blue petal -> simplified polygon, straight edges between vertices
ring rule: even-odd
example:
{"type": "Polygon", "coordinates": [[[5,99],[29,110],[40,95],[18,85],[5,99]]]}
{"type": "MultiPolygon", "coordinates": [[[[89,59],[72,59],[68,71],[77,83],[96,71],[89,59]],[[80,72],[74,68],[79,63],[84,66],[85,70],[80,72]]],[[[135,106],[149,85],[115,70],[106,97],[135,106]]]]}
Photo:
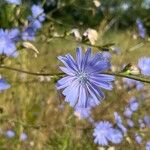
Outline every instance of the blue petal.
{"type": "Polygon", "coordinates": [[[89,66],[93,66],[97,64],[97,63],[103,59],[103,55],[100,53],[98,53],[94,55],[91,59],[88,64],[89,66]]]}
{"type": "Polygon", "coordinates": [[[100,79],[102,81],[114,81],[115,77],[111,75],[103,74],[97,74],[93,73],[95,74],[90,74],[90,78],[95,79],[100,79]]]}
{"type": "Polygon", "coordinates": [[[64,67],[59,67],[63,72],[71,76],[74,76],[75,75],[73,71],[72,70],[72,69],[64,67]]]}
{"type": "Polygon", "coordinates": [[[79,93],[78,95],[79,91],[79,87],[78,83],[74,81],[75,82],[71,83],[73,84],[64,89],[63,94],[66,96],[65,101],[69,102],[72,107],[74,107],[77,103],[78,98],[79,96],[78,97],[79,93]]]}
{"type": "Polygon", "coordinates": [[[72,69],[73,72],[76,71],[77,68],[74,66],[74,64],[65,57],[59,56],[58,59],[68,68],[72,69]]]}
{"type": "Polygon", "coordinates": [[[76,49],[76,59],[79,71],[80,69],[81,71],[81,65],[83,56],[82,55],[82,48],[80,47],[76,49]]]}
{"type": "Polygon", "coordinates": [[[119,130],[115,129],[111,129],[110,131],[109,129],[109,133],[108,138],[112,143],[117,144],[121,143],[122,139],[123,141],[123,136],[121,132],[119,130]]]}
{"type": "Polygon", "coordinates": [[[79,97],[78,106],[82,108],[86,108],[87,106],[87,96],[86,91],[83,84],[82,86],[81,84],[79,92],[79,97]]]}
{"type": "Polygon", "coordinates": [[[82,70],[85,69],[85,68],[87,64],[90,59],[91,55],[91,48],[88,48],[87,51],[86,51],[82,61],[82,70]]]}
{"type": "Polygon", "coordinates": [[[101,80],[97,78],[98,79],[90,79],[88,80],[96,85],[108,90],[112,90],[112,88],[113,88],[111,83],[109,82],[101,81],[101,80]]]}
{"type": "Polygon", "coordinates": [[[58,90],[61,89],[62,89],[70,85],[70,82],[71,84],[73,80],[74,82],[75,78],[73,77],[67,76],[57,81],[57,85],[56,86],[58,90]]]}

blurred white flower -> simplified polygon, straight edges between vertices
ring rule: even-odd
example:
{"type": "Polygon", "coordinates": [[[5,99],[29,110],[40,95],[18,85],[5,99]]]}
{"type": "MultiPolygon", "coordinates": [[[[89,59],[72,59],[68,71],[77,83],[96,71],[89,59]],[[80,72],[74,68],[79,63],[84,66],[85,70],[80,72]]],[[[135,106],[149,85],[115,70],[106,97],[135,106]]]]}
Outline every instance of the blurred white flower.
{"type": "Polygon", "coordinates": [[[38,50],[32,43],[28,42],[23,42],[22,45],[24,48],[30,49],[34,51],[35,53],[39,54],[39,51],[38,50]]]}
{"type": "Polygon", "coordinates": [[[69,34],[73,34],[77,41],[81,41],[82,39],[81,35],[78,29],[75,28],[71,30],[69,34]]]}
{"type": "Polygon", "coordinates": [[[131,74],[136,75],[140,74],[140,72],[139,68],[138,68],[135,66],[131,66],[130,70],[131,74]]]}
{"type": "Polygon", "coordinates": [[[96,7],[100,7],[100,4],[101,6],[100,0],[93,0],[93,2],[96,7]]]}
{"type": "Polygon", "coordinates": [[[85,37],[87,37],[91,44],[94,45],[98,38],[98,34],[96,30],[89,28],[83,33],[84,38],[85,37]]]}
{"type": "Polygon", "coordinates": [[[115,150],[115,147],[112,146],[107,149],[108,150],[115,150]]]}

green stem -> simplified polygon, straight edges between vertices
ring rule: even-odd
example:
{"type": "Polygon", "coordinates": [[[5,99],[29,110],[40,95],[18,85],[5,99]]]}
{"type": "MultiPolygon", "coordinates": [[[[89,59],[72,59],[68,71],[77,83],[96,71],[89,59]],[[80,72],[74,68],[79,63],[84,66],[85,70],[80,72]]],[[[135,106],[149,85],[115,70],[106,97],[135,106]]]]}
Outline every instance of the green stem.
{"type": "Polygon", "coordinates": [[[133,75],[127,75],[123,73],[114,73],[108,72],[103,74],[113,75],[119,77],[123,77],[131,79],[138,81],[145,82],[146,83],[150,83],[150,79],[145,78],[133,75]]]}
{"type": "MultiPolygon", "coordinates": [[[[18,72],[27,74],[37,76],[44,76],[57,77],[61,77],[65,75],[65,74],[61,72],[62,73],[39,73],[27,71],[16,68],[14,68],[7,66],[0,66],[1,69],[5,69],[18,72]]],[[[150,79],[137,76],[133,75],[127,75],[123,73],[117,73],[109,72],[105,72],[102,74],[113,75],[117,77],[122,77],[131,79],[147,83],[150,83],[150,79]]]]}

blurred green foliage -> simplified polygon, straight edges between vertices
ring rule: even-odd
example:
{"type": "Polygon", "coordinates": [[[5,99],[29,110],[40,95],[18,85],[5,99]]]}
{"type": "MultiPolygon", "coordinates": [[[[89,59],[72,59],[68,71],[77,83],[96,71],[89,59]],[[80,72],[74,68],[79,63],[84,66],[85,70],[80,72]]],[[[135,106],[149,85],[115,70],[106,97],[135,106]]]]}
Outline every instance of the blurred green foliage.
{"type": "MultiPolygon", "coordinates": [[[[145,27],[150,28],[150,20],[149,13],[150,5],[150,1],[146,0],[123,0],[125,1],[119,0],[97,0],[95,1],[99,2],[99,7],[96,7],[95,3],[93,2],[96,0],[42,0],[23,0],[23,4],[22,2],[23,8],[21,5],[21,11],[22,13],[18,16],[17,16],[18,20],[21,16],[23,18],[25,12],[25,16],[30,13],[30,8],[33,3],[35,4],[39,4],[39,3],[43,4],[46,12],[54,18],[57,19],[61,20],[63,24],[68,24],[73,27],[78,27],[82,26],[87,27],[94,27],[99,25],[101,21],[105,19],[110,20],[114,18],[116,19],[115,25],[113,25],[118,27],[116,28],[128,28],[133,25],[134,25],[137,18],[141,18],[143,20],[145,27]],[[24,7],[25,11],[22,11],[24,7]]],[[[18,15],[18,14],[13,13],[18,9],[14,6],[7,5],[1,2],[0,3],[0,7],[2,8],[0,11],[0,27],[7,27],[13,25],[11,24],[14,18],[16,19],[16,15],[18,15]]]]}

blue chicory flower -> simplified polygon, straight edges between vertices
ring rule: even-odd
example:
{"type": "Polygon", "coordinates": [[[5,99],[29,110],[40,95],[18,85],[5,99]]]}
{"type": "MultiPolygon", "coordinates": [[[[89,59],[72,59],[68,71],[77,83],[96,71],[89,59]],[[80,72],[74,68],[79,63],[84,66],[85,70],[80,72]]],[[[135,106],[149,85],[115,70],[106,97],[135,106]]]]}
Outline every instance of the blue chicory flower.
{"type": "Polygon", "coordinates": [[[134,89],[132,88],[136,88],[138,91],[142,89],[144,85],[142,85],[144,84],[139,81],[133,80],[134,79],[123,78],[123,82],[126,89],[127,88],[129,90],[134,89]]]}
{"type": "Polygon", "coordinates": [[[29,16],[28,19],[30,22],[31,26],[35,29],[40,29],[42,26],[42,22],[45,20],[46,16],[44,12],[44,9],[39,5],[34,5],[31,7],[32,15],[33,16],[29,16]]]}
{"type": "Polygon", "coordinates": [[[139,105],[139,104],[135,97],[132,97],[129,102],[130,110],[134,112],[138,109],[139,105]]]}
{"type": "Polygon", "coordinates": [[[114,116],[115,120],[116,123],[118,128],[122,131],[125,136],[127,132],[127,129],[123,124],[121,117],[117,112],[114,112],[114,116]]]}
{"type": "Polygon", "coordinates": [[[91,112],[91,109],[89,108],[84,108],[76,107],[75,110],[74,114],[80,119],[84,119],[89,117],[91,112]]]}
{"type": "Polygon", "coordinates": [[[138,121],[140,128],[145,128],[145,124],[143,120],[142,119],[138,119],[138,121]]]}
{"type": "Polygon", "coordinates": [[[133,127],[134,126],[134,122],[130,119],[129,120],[128,118],[127,123],[129,127],[133,127]]]}
{"type": "Polygon", "coordinates": [[[104,51],[106,52],[102,52],[103,58],[107,59],[111,59],[111,54],[112,53],[108,52],[104,51]]]}
{"type": "Polygon", "coordinates": [[[21,141],[26,141],[28,137],[26,133],[22,132],[24,133],[21,133],[20,138],[21,141]]]}
{"type": "Polygon", "coordinates": [[[135,137],[135,141],[139,144],[143,143],[142,142],[142,137],[138,134],[136,132],[135,137]]]}
{"type": "Polygon", "coordinates": [[[105,97],[103,93],[100,88],[103,88],[107,90],[111,90],[112,86],[111,82],[114,80],[114,76],[108,75],[102,73],[110,68],[110,62],[107,60],[103,58],[101,53],[97,53],[96,55],[92,56],[91,54],[91,50],[89,47],[84,55],[82,52],[82,48],[77,48],[76,53],[76,61],[69,53],[65,56],[59,56],[58,59],[64,63],[65,67],[60,67],[60,68],[63,72],[67,74],[68,75],[58,81],[56,86],[58,90],[63,89],[64,89],[62,93],[66,97],[65,101],[69,102],[72,107],[78,106],[76,107],[83,108],[94,107],[100,103],[104,98],[105,97]]]}
{"type": "Polygon", "coordinates": [[[21,0],[5,0],[6,2],[11,4],[20,5],[21,4],[21,0]]]}
{"type": "Polygon", "coordinates": [[[36,32],[33,27],[27,27],[22,33],[22,39],[25,41],[34,41],[35,40],[35,36],[36,32]]]}
{"type": "Polygon", "coordinates": [[[10,30],[6,30],[0,29],[0,54],[4,54],[8,56],[11,56],[16,57],[18,54],[15,43],[16,41],[16,39],[18,35],[18,32],[16,35],[16,30],[14,33],[14,29],[9,31],[10,30]]]}
{"type": "Polygon", "coordinates": [[[29,26],[34,29],[35,32],[42,27],[42,23],[36,18],[34,18],[31,16],[28,17],[29,22],[29,26]]]}
{"type": "Polygon", "coordinates": [[[150,57],[141,57],[138,62],[138,66],[140,69],[142,74],[145,75],[149,76],[150,74],[150,66],[149,68],[150,64],[150,57]]]}
{"type": "Polygon", "coordinates": [[[145,28],[144,28],[142,20],[138,18],[136,21],[137,29],[138,27],[139,36],[144,39],[146,35],[145,28]]]}
{"type": "Polygon", "coordinates": [[[37,30],[41,28],[42,26],[42,22],[45,20],[46,16],[44,12],[44,9],[39,5],[34,5],[31,7],[32,15],[28,16],[28,19],[29,23],[28,27],[26,27],[22,33],[22,39],[25,41],[31,41],[35,40],[35,37],[37,30]]]}
{"type": "Polygon", "coordinates": [[[108,145],[108,143],[109,141],[116,144],[120,143],[122,141],[123,137],[122,133],[117,129],[115,129],[113,128],[111,123],[107,121],[102,121],[98,123],[97,123],[95,128],[94,131],[93,136],[95,137],[94,142],[95,143],[99,144],[100,145],[104,145],[102,146],[108,145]]]}
{"type": "Polygon", "coordinates": [[[33,5],[31,8],[33,18],[37,18],[42,15],[44,14],[44,9],[39,5],[33,5]]]}
{"type": "Polygon", "coordinates": [[[150,150],[150,141],[147,141],[146,146],[146,150],[150,150]]]}
{"type": "Polygon", "coordinates": [[[9,130],[6,132],[6,136],[9,138],[13,138],[15,136],[15,132],[13,130],[9,130]]]}
{"type": "Polygon", "coordinates": [[[11,87],[10,84],[7,83],[6,80],[5,80],[1,78],[0,81],[0,91],[6,90],[7,89],[11,87]]]}
{"type": "Polygon", "coordinates": [[[128,117],[126,118],[131,118],[131,117],[133,113],[129,107],[126,107],[124,112],[124,116],[128,117]]]}
{"type": "Polygon", "coordinates": [[[145,123],[149,128],[150,126],[150,117],[146,115],[145,115],[143,119],[145,123]]]}
{"type": "Polygon", "coordinates": [[[18,28],[14,28],[8,31],[7,29],[8,35],[9,37],[12,41],[17,42],[20,40],[20,32],[18,28]]]}
{"type": "Polygon", "coordinates": [[[111,47],[113,53],[117,55],[120,55],[121,53],[121,49],[118,47],[112,46],[114,47],[111,47]]]}

